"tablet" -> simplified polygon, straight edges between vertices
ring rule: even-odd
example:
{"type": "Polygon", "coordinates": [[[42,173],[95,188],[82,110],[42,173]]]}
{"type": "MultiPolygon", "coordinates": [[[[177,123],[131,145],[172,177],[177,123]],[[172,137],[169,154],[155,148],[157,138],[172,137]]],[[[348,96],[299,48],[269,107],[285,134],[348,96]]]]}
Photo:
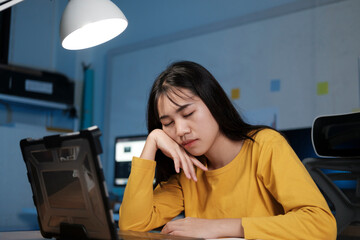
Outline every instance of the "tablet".
{"type": "Polygon", "coordinates": [[[101,134],[100,130],[95,126],[78,132],[66,134],[47,136],[40,139],[24,139],[20,141],[20,145],[22,153],[26,166],[29,180],[33,194],[33,198],[37,211],[40,230],[43,237],[47,238],[70,239],[118,239],[116,228],[113,218],[113,213],[110,207],[109,200],[99,155],[103,152],[99,139],[101,134]]]}

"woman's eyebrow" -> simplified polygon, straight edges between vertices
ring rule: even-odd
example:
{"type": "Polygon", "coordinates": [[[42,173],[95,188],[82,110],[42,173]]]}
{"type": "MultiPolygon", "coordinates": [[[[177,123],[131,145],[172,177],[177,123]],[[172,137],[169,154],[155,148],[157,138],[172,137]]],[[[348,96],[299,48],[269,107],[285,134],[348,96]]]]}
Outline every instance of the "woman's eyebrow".
{"type": "Polygon", "coordinates": [[[180,112],[189,106],[193,104],[191,103],[190,103],[183,105],[179,106],[179,107],[176,111],[177,113],[180,112]]]}
{"type": "MultiPolygon", "coordinates": [[[[193,104],[194,103],[190,103],[183,105],[179,105],[179,107],[176,111],[176,113],[180,112],[189,106],[193,104]]],[[[164,116],[160,116],[159,119],[161,120],[169,117],[169,115],[162,115],[164,116]]]]}

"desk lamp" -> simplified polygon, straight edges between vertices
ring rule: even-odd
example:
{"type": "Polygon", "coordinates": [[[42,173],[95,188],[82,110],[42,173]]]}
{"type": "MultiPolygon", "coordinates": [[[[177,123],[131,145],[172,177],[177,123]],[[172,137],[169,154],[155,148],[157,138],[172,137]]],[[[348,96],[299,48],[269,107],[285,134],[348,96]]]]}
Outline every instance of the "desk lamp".
{"type": "Polygon", "coordinates": [[[64,48],[70,50],[77,50],[89,48],[106,42],[114,38],[125,30],[128,24],[128,21],[120,9],[113,3],[109,0],[70,0],[63,13],[60,25],[60,33],[61,43],[64,48]]]}

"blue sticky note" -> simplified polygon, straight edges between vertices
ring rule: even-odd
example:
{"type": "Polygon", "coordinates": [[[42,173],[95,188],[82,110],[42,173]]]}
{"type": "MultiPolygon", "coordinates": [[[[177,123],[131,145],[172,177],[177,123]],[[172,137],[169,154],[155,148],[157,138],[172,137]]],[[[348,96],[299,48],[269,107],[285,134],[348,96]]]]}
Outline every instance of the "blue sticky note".
{"type": "Polygon", "coordinates": [[[270,86],[270,91],[272,92],[276,92],[280,91],[280,87],[281,83],[280,79],[273,79],[272,81],[271,79],[270,86]]]}

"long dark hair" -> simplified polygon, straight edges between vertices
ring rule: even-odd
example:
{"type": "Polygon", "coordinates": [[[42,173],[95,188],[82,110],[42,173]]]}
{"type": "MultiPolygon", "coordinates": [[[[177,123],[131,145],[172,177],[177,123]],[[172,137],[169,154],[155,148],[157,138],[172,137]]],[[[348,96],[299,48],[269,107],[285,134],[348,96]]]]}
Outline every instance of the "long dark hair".
{"type": "MultiPolygon", "coordinates": [[[[249,139],[253,141],[253,135],[267,126],[256,126],[246,123],[241,117],[233,105],[220,85],[210,72],[202,66],[196,63],[188,61],[181,61],[172,64],[156,78],[151,90],[148,102],[147,117],[148,133],[156,129],[161,129],[162,125],[159,118],[158,109],[158,101],[160,96],[167,93],[175,88],[182,88],[190,90],[194,94],[198,96],[205,104],[218,124],[221,132],[229,139],[237,141],[249,139]]],[[[157,163],[156,168],[156,185],[161,182],[168,180],[170,176],[176,173],[174,167],[173,161],[161,152],[161,151],[157,151],[155,158],[157,163]]]]}

